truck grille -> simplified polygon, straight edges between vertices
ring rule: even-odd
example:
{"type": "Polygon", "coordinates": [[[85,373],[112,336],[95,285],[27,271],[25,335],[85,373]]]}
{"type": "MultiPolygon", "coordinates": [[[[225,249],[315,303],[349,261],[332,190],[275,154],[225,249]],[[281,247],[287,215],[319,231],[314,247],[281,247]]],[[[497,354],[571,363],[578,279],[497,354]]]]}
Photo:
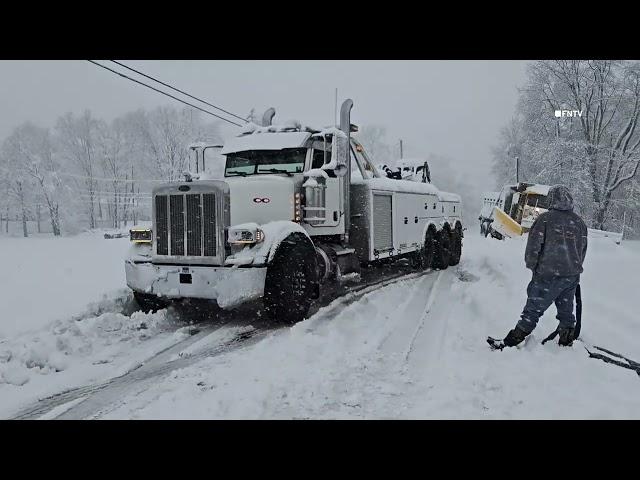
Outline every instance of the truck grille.
{"type": "Polygon", "coordinates": [[[215,194],[203,194],[204,238],[204,256],[216,256],[216,223],[215,194]]]}
{"type": "Polygon", "coordinates": [[[155,200],[156,212],[156,224],[155,226],[156,240],[157,255],[168,255],[168,230],[167,207],[167,196],[157,196],[155,200]]]}
{"type": "Polygon", "coordinates": [[[186,195],[187,215],[186,216],[187,220],[186,224],[187,228],[187,255],[192,256],[197,256],[202,255],[202,219],[201,196],[197,194],[193,194],[189,195],[186,195]]]}
{"type": "Polygon", "coordinates": [[[217,252],[216,194],[171,194],[169,195],[157,195],[155,199],[155,229],[156,251],[157,255],[186,256],[195,257],[215,257],[217,252]]]}
{"type": "Polygon", "coordinates": [[[184,195],[169,195],[169,202],[170,236],[170,255],[184,256],[184,195]]]}

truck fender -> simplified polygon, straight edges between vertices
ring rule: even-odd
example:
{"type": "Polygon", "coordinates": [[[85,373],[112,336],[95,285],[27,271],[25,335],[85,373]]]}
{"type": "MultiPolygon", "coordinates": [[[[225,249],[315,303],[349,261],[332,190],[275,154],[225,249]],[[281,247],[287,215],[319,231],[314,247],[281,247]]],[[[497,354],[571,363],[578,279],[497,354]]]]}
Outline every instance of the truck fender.
{"type": "Polygon", "coordinates": [[[281,243],[294,233],[300,233],[308,240],[311,247],[315,250],[315,246],[306,230],[296,223],[288,221],[282,222],[274,222],[261,226],[261,228],[265,233],[265,242],[269,243],[264,246],[268,247],[268,255],[265,263],[269,264],[274,258],[281,243]],[[278,224],[275,228],[271,228],[274,224],[278,224]]]}
{"type": "Polygon", "coordinates": [[[426,236],[427,232],[430,228],[433,228],[434,232],[438,232],[438,228],[436,224],[432,222],[429,222],[424,226],[422,236],[422,240],[424,240],[426,236]]]}
{"type": "Polygon", "coordinates": [[[264,240],[245,249],[227,258],[226,265],[232,265],[236,264],[243,265],[266,266],[273,260],[277,251],[279,245],[289,236],[293,233],[298,233],[304,235],[313,247],[313,244],[307,232],[297,223],[290,221],[275,221],[256,226],[264,233],[264,240]]]}

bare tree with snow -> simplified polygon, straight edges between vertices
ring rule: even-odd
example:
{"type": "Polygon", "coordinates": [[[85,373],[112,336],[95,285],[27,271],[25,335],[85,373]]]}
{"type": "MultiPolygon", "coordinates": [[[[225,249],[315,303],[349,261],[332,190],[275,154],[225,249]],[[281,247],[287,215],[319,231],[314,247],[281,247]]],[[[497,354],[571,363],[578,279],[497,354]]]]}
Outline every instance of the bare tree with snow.
{"type": "Polygon", "coordinates": [[[494,169],[500,181],[512,178],[514,156],[519,156],[524,180],[546,183],[563,183],[571,185],[576,195],[576,201],[584,215],[588,215],[592,228],[605,229],[610,225],[619,226],[621,222],[619,205],[625,201],[625,188],[638,175],[640,164],[640,131],[636,128],[640,115],[640,63],[628,61],[594,60],[555,60],[534,62],[529,66],[527,83],[521,91],[516,116],[502,132],[499,145],[494,151],[494,169]],[[569,117],[564,116],[562,110],[576,112],[569,117]]]}
{"type": "Polygon", "coordinates": [[[99,166],[99,160],[97,150],[97,144],[99,123],[87,109],[80,117],[75,117],[72,113],[68,113],[58,119],[56,126],[56,133],[62,155],[66,156],[75,166],[83,177],[81,182],[76,182],[84,186],[84,193],[80,197],[85,206],[89,221],[89,228],[96,228],[96,207],[98,183],[96,179],[99,166]]]}
{"type": "Polygon", "coordinates": [[[38,232],[40,232],[40,205],[44,204],[48,211],[53,234],[57,236],[61,234],[60,221],[60,192],[61,184],[57,172],[57,164],[54,158],[54,152],[49,130],[45,128],[38,127],[29,122],[15,128],[11,135],[4,142],[3,149],[6,157],[11,159],[11,171],[20,178],[29,177],[36,187],[36,191],[32,195],[35,202],[33,205],[38,225],[38,232]]]}

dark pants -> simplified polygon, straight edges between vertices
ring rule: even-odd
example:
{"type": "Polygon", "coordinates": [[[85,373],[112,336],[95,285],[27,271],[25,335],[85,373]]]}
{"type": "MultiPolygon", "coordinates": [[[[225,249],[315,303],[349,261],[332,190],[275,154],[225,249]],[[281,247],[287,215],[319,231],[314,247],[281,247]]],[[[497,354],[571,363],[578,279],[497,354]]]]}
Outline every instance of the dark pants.
{"type": "Polygon", "coordinates": [[[557,317],[560,328],[572,328],[576,325],[573,310],[575,291],[580,279],[580,275],[560,277],[541,277],[534,275],[527,288],[528,299],[521,315],[521,319],[517,324],[519,328],[528,333],[530,333],[536,326],[539,319],[554,301],[557,309],[557,317]]]}

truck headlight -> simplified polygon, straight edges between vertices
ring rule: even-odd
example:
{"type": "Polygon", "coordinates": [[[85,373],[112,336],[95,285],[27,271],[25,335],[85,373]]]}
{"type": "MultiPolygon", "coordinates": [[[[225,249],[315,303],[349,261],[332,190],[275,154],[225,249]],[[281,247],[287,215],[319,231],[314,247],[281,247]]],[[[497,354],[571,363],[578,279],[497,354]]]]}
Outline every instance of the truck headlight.
{"type": "Polygon", "coordinates": [[[228,243],[232,245],[247,244],[253,244],[262,242],[264,239],[264,233],[261,229],[257,228],[231,227],[228,232],[228,243]]]}
{"type": "Polygon", "coordinates": [[[148,228],[141,228],[136,229],[130,229],[130,241],[134,243],[145,243],[149,244],[152,243],[152,230],[148,228]]]}

